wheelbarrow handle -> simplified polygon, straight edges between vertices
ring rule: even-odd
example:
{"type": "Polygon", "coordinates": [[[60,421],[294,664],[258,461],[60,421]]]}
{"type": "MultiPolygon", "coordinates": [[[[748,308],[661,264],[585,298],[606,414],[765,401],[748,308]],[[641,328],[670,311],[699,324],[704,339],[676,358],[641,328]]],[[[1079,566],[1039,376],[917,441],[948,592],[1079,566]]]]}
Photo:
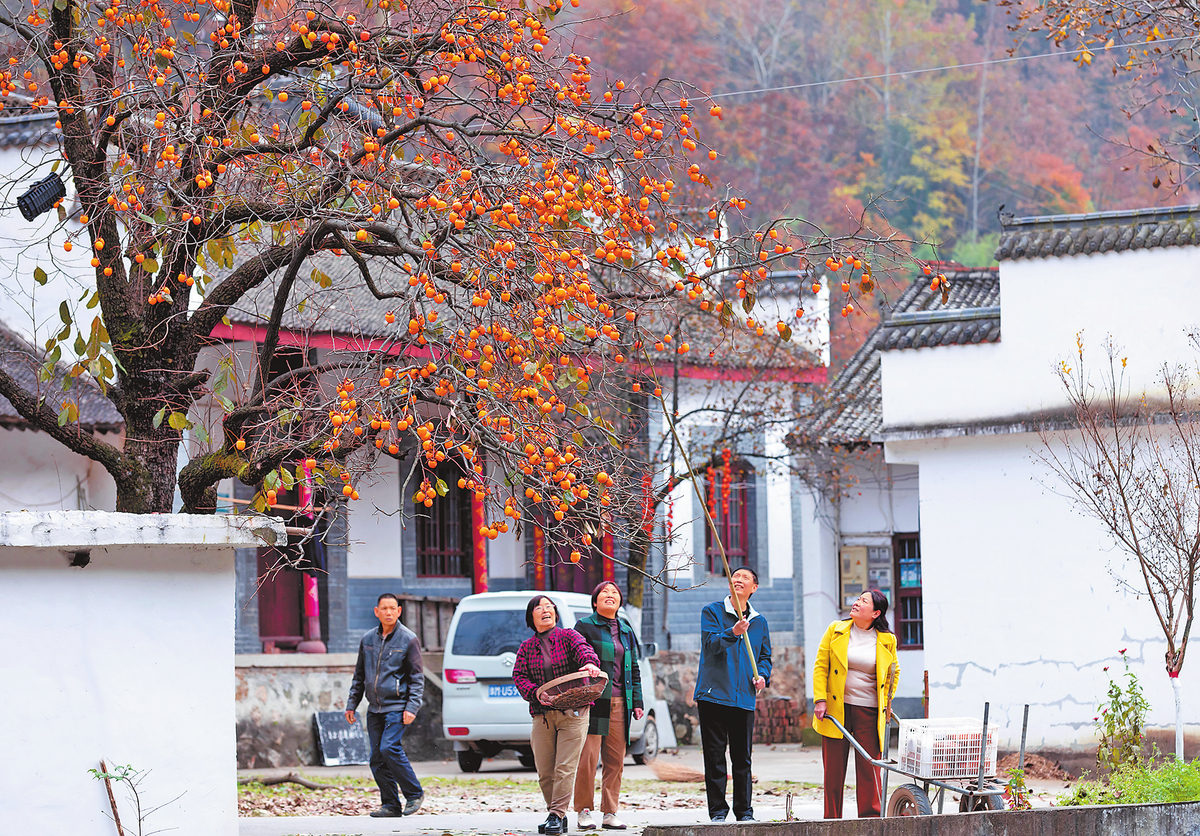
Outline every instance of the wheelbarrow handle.
{"type": "Polygon", "coordinates": [[[842,723],[835,718],[827,714],[825,719],[830,720],[842,734],[845,739],[851,744],[861,757],[878,767],[894,771],[901,772],[897,768],[881,759],[876,759],[870,755],[842,724],[842,723]]]}

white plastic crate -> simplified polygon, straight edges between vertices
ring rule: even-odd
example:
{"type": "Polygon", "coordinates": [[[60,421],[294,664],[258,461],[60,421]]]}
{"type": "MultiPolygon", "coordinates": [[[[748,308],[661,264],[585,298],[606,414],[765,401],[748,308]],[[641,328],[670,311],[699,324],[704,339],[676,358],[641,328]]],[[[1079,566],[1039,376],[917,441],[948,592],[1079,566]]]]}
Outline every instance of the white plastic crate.
{"type": "MultiPolygon", "coordinates": [[[[979,773],[982,727],[981,720],[967,718],[932,720],[900,720],[898,761],[902,770],[919,777],[936,779],[977,777],[979,773]]],[[[996,775],[997,739],[995,725],[989,725],[986,755],[983,774],[988,777],[996,775]]]]}

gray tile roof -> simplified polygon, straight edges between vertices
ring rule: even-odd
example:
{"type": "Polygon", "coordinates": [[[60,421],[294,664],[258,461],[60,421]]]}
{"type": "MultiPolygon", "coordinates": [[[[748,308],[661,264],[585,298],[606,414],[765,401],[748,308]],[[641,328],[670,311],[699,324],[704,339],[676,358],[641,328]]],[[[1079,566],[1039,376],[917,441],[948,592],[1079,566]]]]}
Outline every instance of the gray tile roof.
{"type": "Polygon", "coordinates": [[[0,148],[23,147],[44,144],[57,145],[61,132],[56,128],[57,114],[53,111],[32,112],[29,108],[12,101],[6,101],[4,110],[0,112],[0,148]]]}
{"type": "Polygon", "coordinates": [[[1002,230],[996,256],[999,261],[1082,255],[1163,247],[1200,245],[1200,206],[1179,207],[1002,219],[1002,230]]]}
{"type": "MultiPolygon", "coordinates": [[[[307,260],[294,285],[280,326],[301,333],[320,333],[346,337],[385,338],[400,335],[406,341],[409,303],[402,299],[377,300],[368,289],[351,257],[321,254],[307,260]],[[329,277],[332,285],[324,289],[310,277],[315,268],[329,277]],[[384,317],[388,311],[396,312],[396,323],[388,325],[384,317]]],[[[687,366],[701,366],[774,369],[820,368],[822,360],[810,350],[800,334],[786,343],[779,338],[773,320],[766,323],[763,337],[742,327],[723,328],[716,313],[701,311],[696,303],[680,301],[672,307],[650,307],[638,323],[652,332],[671,333],[682,320],[682,331],[690,342],[691,350],[683,359],[687,366]]],[[[280,273],[276,274],[237,303],[227,314],[232,322],[263,327],[269,320],[280,273]]],[[[383,260],[368,260],[377,286],[386,291],[408,290],[408,275],[387,267],[383,260]]],[[[661,352],[649,350],[656,362],[670,361],[676,355],[670,350],[661,352]]],[[[800,292],[780,279],[780,291],[800,292]]]]}
{"type": "MultiPolygon", "coordinates": [[[[309,258],[302,267],[293,287],[281,323],[281,328],[303,333],[313,332],[343,336],[384,337],[396,335],[401,322],[406,326],[409,319],[407,304],[400,299],[378,300],[370,293],[352,257],[322,254],[309,258]],[[313,277],[315,270],[329,277],[330,287],[322,287],[313,277]],[[396,313],[396,324],[388,325],[384,317],[390,310],[396,313]]],[[[230,321],[241,324],[263,326],[269,321],[282,270],[253,291],[242,298],[228,313],[230,321]]],[[[407,275],[396,269],[383,270],[381,260],[368,260],[377,286],[384,292],[407,291],[407,275]]]]}
{"type": "Polygon", "coordinates": [[[904,291],[888,318],[875,328],[828,389],[814,419],[799,429],[798,433],[809,440],[824,444],[849,445],[867,443],[882,427],[881,354],[887,350],[996,342],[1000,339],[999,273],[994,269],[949,271],[944,273],[950,283],[949,299],[943,304],[940,291],[931,291],[929,278],[919,277],[904,291]]]}
{"type": "MultiPolygon", "coordinates": [[[[75,378],[65,393],[62,386],[67,370],[63,364],[58,365],[54,379],[48,382],[40,381],[38,375],[42,362],[42,353],[0,322],[0,367],[9,374],[28,392],[43,394],[49,407],[57,412],[63,400],[75,400],[80,410],[80,424],[84,429],[106,432],[117,432],[123,427],[123,419],[114,406],[95,385],[82,378],[75,378]]],[[[0,395],[0,426],[25,429],[31,426],[17,411],[9,400],[0,395]]]]}

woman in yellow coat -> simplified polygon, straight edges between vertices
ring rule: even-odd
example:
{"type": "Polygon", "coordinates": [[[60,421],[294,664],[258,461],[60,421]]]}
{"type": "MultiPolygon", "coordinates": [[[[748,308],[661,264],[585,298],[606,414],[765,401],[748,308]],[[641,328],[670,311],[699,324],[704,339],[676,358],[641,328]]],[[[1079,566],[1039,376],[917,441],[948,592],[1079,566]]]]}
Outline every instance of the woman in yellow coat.
{"type": "MultiPolygon", "coordinates": [[[[862,594],[852,606],[849,619],[833,622],[822,637],[813,674],[814,704],[814,728],[823,736],[822,747],[824,770],[824,818],[840,820],[848,756],[851,746],[829,718],[836,718],[874,759],[879,759],[890,713],[890,704],[899,674],[896,637],[890,630],[886,616],[888,601],[878,589],[872,589],[862,594]]],[[[856,752],[855,770],[859,818],[881,816],[881,784],[879,770],[856,752]]]]}

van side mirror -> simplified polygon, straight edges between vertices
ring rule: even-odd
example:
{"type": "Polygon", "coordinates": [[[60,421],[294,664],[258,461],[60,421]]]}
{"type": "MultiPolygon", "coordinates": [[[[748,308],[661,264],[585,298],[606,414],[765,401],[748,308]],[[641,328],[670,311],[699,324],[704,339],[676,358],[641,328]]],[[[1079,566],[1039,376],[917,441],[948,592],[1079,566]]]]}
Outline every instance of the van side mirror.
{"type": "Polygon", "coordinates": [[[659,649],[658,647],[658,643],[653,641],[649,642],[644,642],[642,646],[643,656],[648,659],[654,659],[658,654],[659,649]]]}

